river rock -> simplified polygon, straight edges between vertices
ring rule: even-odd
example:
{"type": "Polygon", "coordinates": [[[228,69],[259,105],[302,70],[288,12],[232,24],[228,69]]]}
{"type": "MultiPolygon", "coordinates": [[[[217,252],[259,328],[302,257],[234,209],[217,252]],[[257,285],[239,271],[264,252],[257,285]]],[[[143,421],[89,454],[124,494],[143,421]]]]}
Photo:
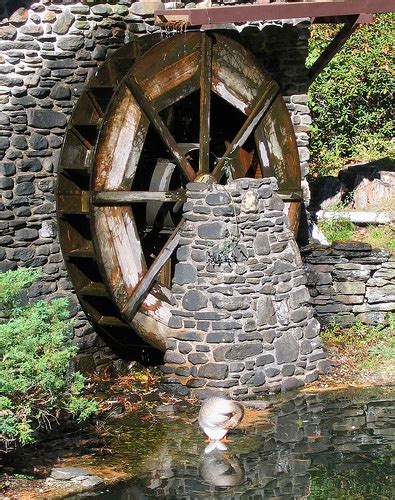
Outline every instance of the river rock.
{"type": "Polygon", "coordinates": [[[60,35],[62,35],[66,34],[73,23],[75,18],[70,12],[67,8],[64,12],[58,19],[55,23],[52,29],[54,33],[56,33],[60,35]]]}
{"type": "Polygon", "coordinates": [[[324,210],[334,206],[341,202],[345,190],[344,186],[337,177],[331,176],[324,176],[317,179],[310,184],[310,194],[311,196],[309,209],[313,211],[324,210]]]}
{"type": "Polygon", "coordinates": [[[70,480],[74,478],[91,476],[91,473],[85,469],[77,467],[61,467],[59,468],[53,468],[50,475],[51,479],[62,480],[70,480]]]}
{"type": "Polygon", "coordinates": [[[395,199],[395,172],[380,172],[380,178],[371,180],[357,175],[356,182],[356,187],[353,194],[354,203],[353,204],[355,209],[371,210],[386,209],[393,207],[395,199]]]}
{"type": "Polygon", "coordinates": [[[25,23],[28,19],[29,15],[28,9],[22,7],[20,8],[19,8],[11,15],[9,19],[10,23],[15,24],[21,24],[25,23]]]}
{"type": "Polygon", "coordinates": [[[339,179],[348,191],[353,192],[353,207],[358,210],[365,210],[392,209],[395,195],[395,164],[384,159],[368,163],[352,165],[339,173],[339,179]]]}

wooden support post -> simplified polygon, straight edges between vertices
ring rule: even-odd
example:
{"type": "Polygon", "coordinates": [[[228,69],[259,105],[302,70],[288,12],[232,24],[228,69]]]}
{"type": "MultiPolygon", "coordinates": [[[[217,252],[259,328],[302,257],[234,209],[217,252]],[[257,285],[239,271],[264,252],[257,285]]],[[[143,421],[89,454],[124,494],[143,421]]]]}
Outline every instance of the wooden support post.
{"type": "Polygon", "coordinates": [[[309,71],[309,85],[311,84],[324,68],[333,58],[341,49],[358,26],[357,20],[359,16],[355,15],[353,16],[349,16],[348,20],[340,31],[336,35],[326,48],[313,64],[309,71]]]}
{"type": "Polygon", "coordinates": [[[200,145],[199,154],[199,174],[209,174],[210,136],[210,118],[211,96],[212,67],[212,43],[211,39],[208,35],[204,35],[202,41],[200,71],[200,122],[199,141],[200,145]]]}

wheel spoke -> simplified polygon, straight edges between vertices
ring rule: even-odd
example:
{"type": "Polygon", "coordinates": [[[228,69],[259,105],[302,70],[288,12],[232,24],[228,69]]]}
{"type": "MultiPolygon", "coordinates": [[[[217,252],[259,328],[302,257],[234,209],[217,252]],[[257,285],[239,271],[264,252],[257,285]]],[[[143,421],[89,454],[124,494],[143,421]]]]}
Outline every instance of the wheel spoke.
{"type": "Polygon", "coordinates": [[[145,95],[142,89],[134,77],[132,77],[127,79],[125,83],[130,91],[145,114],[158,133],[159,136],[184,174],[188,181],[192,182],[196,175],[192,167],[183,154],[174,138],[158,113],[154,108],[152,104],[145,95]]]}
{"type": "Polygon", "coordinates": [[[161,250],[156,258],[135,289],[132,295],[122,310],[123,314],[129,319],[133,318],[151,289],[158,274],[169,259],[179,243],[180,237],[180,233],[179,231],[184,222],[182,219],[173,232],[165,245],[161,250]]]}
{"type": "Polygon", "coordinates": [[[199,174],[205,174],[209,173],[210,132],[211,92],[212,68],[212,41],[210,37],[205,34],[202,39],[200,73],[200,117],[199,140],[200,145],[199,154],[199,174]]]}
{"type": "Polygon", "coordinates": [[[253,132],[263,117],[270,108],[280,91],[278,85],[274,82],[271,83],[259,92],[256,102],[251,112],[248,116],[243,125],[233,140],[228,146],[224,154],[218,162],[212,173],[213,177],[218,181],[221,179],[225,172],[225,167],[228,160],[231,159],[234,153],[237,149],[242,147],[248,138],[253,132]]]}
{"type": "Polygon", "coordinates": [[[158,191],[154,192],[150,191],[107,191],[99,192],[94,195],[93,203],[97,206],[120,205],[128,205],[132,203],[144,203],[153,201],[170,202],[184,202],[186,199],[185,190],[181,189],[173,191],[158,191]]]}

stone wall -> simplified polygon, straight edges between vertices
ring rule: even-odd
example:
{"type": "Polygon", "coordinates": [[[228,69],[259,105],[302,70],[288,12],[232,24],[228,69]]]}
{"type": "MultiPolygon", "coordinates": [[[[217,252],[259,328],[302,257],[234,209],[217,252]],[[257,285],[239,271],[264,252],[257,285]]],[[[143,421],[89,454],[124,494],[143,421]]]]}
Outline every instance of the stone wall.
{"type": "Polygon", "coordinates": [[[317,378],[319,372],[328,369],[319,336],[319,323],[314,319],[301,259],[291,231],[287,228],[283,201],[272,191],[278,187],[274,178],[260,180],[246,179],[231,181],[227,186],[198,183],[188,184],[187,201],[184,205],[185,223],[182,230],[172,291],[178,302],[170,324],[179,332],[168,340],[164,370],[167,375],[167,383],[173,391],[183,394],[190,392],[201,399],[220,390],[227,392],[234,398],[244,398],[297,387],[317,378]]]}
{"type": "Polygon", "coordinates": [[[323,324],[334,322],[348,327],[357,321],[367,324],[385,324],[389,312],[395,313],[395,254],[388,251],[373,249],[367,244],[355,242],[335,243],[330,247],[317,247],[306,251],[303,257],[307,274],[307,285],[311,295],[316,317],[323,324]]]}
{"type": "MultiPolygon", "coordinates": [[[[67,296],[70,300],[70,314],[75,317],[75,337],[81,353],[81,368],[90,370],[107,362],[113,358],[111,350],[105,347],[89,325],[77,302],[65,269],[58,241],[54,194],[58,161],[68,119],[85,83],[104,59],[134,36],[144,35],[158,29],[153,26],[152,8],[147,3],[124,0],[111,4],[99,3],[95,5],[73,1],[42,0],[35,2],[8,2],[4,8],[0,22],[0,185],[1,192],[0,211],[0,272],[25,266],[43,269],[43,279],[29,289],[29,297],[33,299],[67,296]]],[[[311,119],[306,104],[306,71],[304,62],[307,50],[308,24],[288,22],[255,26],[241,33],[242,40],[260,59],[281,85],[297,132],[303,169],[308,156],[306,128],[311,119]]]]}

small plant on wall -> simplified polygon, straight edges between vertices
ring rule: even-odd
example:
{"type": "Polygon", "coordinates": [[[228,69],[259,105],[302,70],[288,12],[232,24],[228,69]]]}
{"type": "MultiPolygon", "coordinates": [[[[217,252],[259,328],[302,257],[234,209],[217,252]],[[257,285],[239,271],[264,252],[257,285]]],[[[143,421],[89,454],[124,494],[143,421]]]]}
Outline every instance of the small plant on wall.
{"type": "MultiPolygon", "coordinates": [[[[221,186],[229,198],[229,206],[232,207],[235,230],[232,234],[228,229],[225,236],[220,243],[214,244],[211,242],[207,242],[209,248],[207,251],[207,263],[212,266],[219,266],[222,264],[231,264],[247,259],[247,254],[246,250],[241,244],[240,246],[241,235],[236,207],[231,194],[225,186],[221,186]]],[[[225,164],[225,170],[228,182],[232,181],[231,170],[230,171],[231,165],[228,160],[225,164]]],[[[216,188],[214,184],[213,189],[216,188]]]]}
{"type": "Polygon", "coordinates": [[[238,254],[240,254],[240,251],[236,252],[238,248],[240,240],[240,235],[228,235],[221,243],[216,245],[212,245],[207,252],[207,262],[209,265],[218,266],[225,263],[230,264],[234,263],[238,261],[238,254]]]}
{"type": "Polygon", "coordinates": [[[81,395],[84,384],[84,377],[77,372],[73,373],[71,369],[71,361],[76,351],[69,338],[70,324],[66,299],[39,301],[32,304],[22,305],[24,290],[39,278],[39,272],[23,268],[15,271],[9,271],[0,275],[0,306],[4,321],[0,326],[0,357],[2,361],[0,367],[0,445],[4,452],[19,444],[24,445],[34,442],[39,431],[48,430],[63,417],[70,416],[82,422],[97,410],[96,402],[81,395]]]}

